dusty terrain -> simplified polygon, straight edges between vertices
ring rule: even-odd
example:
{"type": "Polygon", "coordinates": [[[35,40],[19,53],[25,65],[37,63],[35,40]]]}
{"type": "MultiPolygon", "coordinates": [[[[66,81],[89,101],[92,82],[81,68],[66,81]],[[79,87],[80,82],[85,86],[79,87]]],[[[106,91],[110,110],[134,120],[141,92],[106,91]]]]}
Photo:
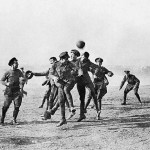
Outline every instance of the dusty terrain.
{"type": "MultiPolygon", "coordinates": [[[[79,104],[78,95],[75,89],[72,91],[74,97],[75,105],[77,109],[76,114],[72,119],[68,121],[67,125],[63,125],[62,127],[55,127],[59,120],[59,109],[52,119],[47,121],[42,121],[40,115],[42,115],[45,109],[46,108],[37,108],[41,103],[45,88],[38,86],[28,86],[25,88],[28,92],[28,96],[24,97],[23,101],[18,117],[18,122],[21,124],[16,126],[10,124],[12,118],[13,104],[11,106],[8,112],[5,120],[6,124],[5,126],[0,126],[0,149],[22,150],[25,149],[31,150],[36,149],[46,150],[49,149],[53,150],[58,149],[76,149],[80,150],[87,149],[94,150],[98,149],[107,150],[150,150],[150,97],[149,93],[150,89],[150,86],[141,86],[139,90],[143,103],[142,107],[137,100],[132,92],[128,95],[128,99],[127,101],[128,105],[124,106],[120,105],[123,95],[123,90],[118,91],[118,87],[114,86],[113,87],[109,86],[107,95],[104,97],[101,116],[101,120],[96,120],[96,111],[90,108],[91,104],[89,107],[87,114],[86,113],[87,118],[83,121],[79,123],[76,121],[79,116],[79,104]]],[[[1,89],[0,96],[0,108],[2,108],[3,100],[3,94],[1,89]]],[[[66,108],[66,116],[68,115],[68,111],[66,108]]],[[[1,117],[1,110],[0,115],[1,117]]]]}

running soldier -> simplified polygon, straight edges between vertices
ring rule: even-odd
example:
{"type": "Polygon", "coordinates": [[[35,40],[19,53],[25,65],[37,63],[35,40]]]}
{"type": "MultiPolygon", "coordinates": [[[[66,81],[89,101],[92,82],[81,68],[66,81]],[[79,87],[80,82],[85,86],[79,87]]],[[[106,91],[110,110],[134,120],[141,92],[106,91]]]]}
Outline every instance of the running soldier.
{"type": "Polygon", "coordinates": [[[24,83],[23,79],[24,75],[22,73],[18,68],[18,60],[14,57],[9,61],[8,65],[12,68],[10,70],[6,71],[1,80],[2,85],[6,86],[6,88],[4,92],[4,98],[5,96],[4,103],[2,109],[2,111],[1,124],[4,125],[4,121],[6,114],[7,111],[9,107],[13,100],[14,103],[14,107],[13,116],[12,124],[18,125],[17,119],[16,121],[18,115],[20,106],[21,106],[23,94],[23,89],[25,81],[24,83]]]}
{"type": "Polygon", "coordinates": [[[126,105],[126,98],[128,93],[132,90],[134,90],[134,93],[137,98],[142,105],[142,103],[140,97],[138,93],[139,86],[140,84],[140,80],[134,75],[130,74],[130,71],[128,70],[126,70],[124,71],[126,75],[124,77],[122,82],[121,83],[119,90],[121,90],[125,82],[127,81],[128,85],[127,83],[125,90],[124,91],[124,103],[123,101],[122,105],[126,105]]]}
{"type": "MultiPolygon", "coordinates": [[[[101,110],[102,100],[103,96],[107,93],[107,85],[109,84],[108,80],[106,76],[106,74],[110,77],[114,76],[113,75],[113,73],[104,67],[102,66],[103,60],[102,58],[96,58],[95,61],[98,66],[99,67],[95,70],[94,75],[94,80],[93,84],[94,82],[95,92],[97,96],[98,104],[98,106],[101,113],[101,110]]],[[[85,112],[91,100],[92,96],[90,95],[89,94],[88,99],[85,106],[85,112]]],[[[100,118],[100,114],[99,112],[98,119],[99,120],[100,118]]]]}

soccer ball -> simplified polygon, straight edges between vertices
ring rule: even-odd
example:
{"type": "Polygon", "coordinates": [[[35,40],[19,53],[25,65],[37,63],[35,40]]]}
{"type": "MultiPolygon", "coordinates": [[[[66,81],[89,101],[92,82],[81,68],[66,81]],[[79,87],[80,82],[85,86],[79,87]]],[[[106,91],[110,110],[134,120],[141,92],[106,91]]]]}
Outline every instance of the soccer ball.
{"type": "Polygon", "coordinates": [[[47,119],[51,119],[51,113],[50,112],[46,110],[44,113],[44,118],[47,119]]]}
{"type": "Polygon", "coordinates": [[[76,45],[79,49],[83,49],[85,46],[85,42],[83,41],[78,41],[76,44],[76,45]]]}

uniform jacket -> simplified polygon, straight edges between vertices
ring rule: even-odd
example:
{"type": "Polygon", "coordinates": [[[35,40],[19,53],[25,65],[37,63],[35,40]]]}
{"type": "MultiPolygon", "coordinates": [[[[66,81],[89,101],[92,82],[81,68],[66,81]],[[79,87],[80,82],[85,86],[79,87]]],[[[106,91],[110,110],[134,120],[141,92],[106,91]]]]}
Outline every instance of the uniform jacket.
{"type": "Polygon", "coordinates": [[[127,76],[125,75],[121,83],[120,88],[121,89],[126,81],[127,81],[128,84],[133,85],[136,87],[138,87],[140,83],[140,80],[134,75],[130,74],[127,76]]]}
{"type": "Polygon", "coordinates": [[[56,76],[61,80],[66,81],[64,82],[74,80],[74,78],[73,73],[77,71],[77,68],[72,62],[68,61],[64,62],[66,63],[60,63],[62,62],[55,63],[52,67],[50,71],[50,74],[56,76]]]}

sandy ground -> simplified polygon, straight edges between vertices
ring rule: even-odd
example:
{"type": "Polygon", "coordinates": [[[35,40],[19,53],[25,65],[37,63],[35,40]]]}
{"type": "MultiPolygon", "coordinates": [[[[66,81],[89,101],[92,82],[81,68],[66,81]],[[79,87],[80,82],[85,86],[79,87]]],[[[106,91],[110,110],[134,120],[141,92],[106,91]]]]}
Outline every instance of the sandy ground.
{"type": "MultiPolygon", "coordinates": [[[[85,120],[79,123],[76,121],[79,116],[79,104],[78,95],[75,89],[72,91],[77,110],[75,116],[64,125],[58,128],[56,125],[58,123],[60,115],[60,110],[58,110],[51,120],[46,121],[42,121],[40,115],[42,115],[45,109],[46,108],[37,108],[41,103],[45,88],[38,86],[40,87],[27,87],[26,89],[28,92],[28,96],[24,97],[23,101],[18,117],[18,122],[21,124],[16,126],[10,124],[12,117],[13,107],[13,103],[8,112],[5,120],[6,124],[5,126],[0,126],[0,149],[22,150],[26,149],[30,150],[37,149],[45,150],[50,149],[52,150],[63,149],[94,150],[98,149],[105,150],[150,150],[150,97],[149,93],[150,89],[150,86],[141,86],[139,90],[143,103],[142,107],[137,100],[132,92],[128,95],[128,99],[127,101],[128,105],[124,106],[120,105],[122,101],[123,94],[123,90],[118,91],[118,87],[113,86],[108,88],[108,94],[104,97],[101,116],[101,120],[96,120],[96,111],[90,108],[90,105],[86,115],[87,117],[85,120]]],[[[2,108],[3,100],[3,94],[1,91],[0,96],[0,108],[2,108]]],[[[66,108],[66,116],[68,115],[68,111],[66,108]]],[[[1,111],[0,114],[1,117],[1,111]]]]}

